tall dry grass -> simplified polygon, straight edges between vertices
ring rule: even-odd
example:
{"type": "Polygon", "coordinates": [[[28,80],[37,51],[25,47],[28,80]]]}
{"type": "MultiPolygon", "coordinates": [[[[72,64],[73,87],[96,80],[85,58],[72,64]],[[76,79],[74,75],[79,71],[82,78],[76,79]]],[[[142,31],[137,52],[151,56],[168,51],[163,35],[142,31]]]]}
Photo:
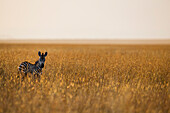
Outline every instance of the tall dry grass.
{"type": "Polygon", "coordinates": [[[67,113],[145,113],[166,113],[170,112],[170,70],[170,46],[168,45],[160,46],[162,45],[157,46],[117,45],[42,45],[44,44],[36,45],[31,45],[1,44],[0,47],[0,113],[67,113]],[[21,84],[17,76],[17,68],[21,62],[26,61],[33,63],[38,59],[38,52],[39,50],[43,52],[47,51],[48,53],[45,66],[40,82],[34,82],[28,77],[21,84]]]}

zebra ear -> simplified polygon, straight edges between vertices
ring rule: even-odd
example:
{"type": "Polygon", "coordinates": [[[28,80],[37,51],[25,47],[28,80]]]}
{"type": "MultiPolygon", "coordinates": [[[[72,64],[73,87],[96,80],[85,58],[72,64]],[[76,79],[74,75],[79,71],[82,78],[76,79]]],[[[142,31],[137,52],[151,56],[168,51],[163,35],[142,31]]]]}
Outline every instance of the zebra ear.
{"type": "Polygon", "coordinates": [[[47,56],[47,52],[46,51],[44,56],[46,57],[47,56]]]}
{"type": "Polygon", "coordinates": [[[38,55],[41,56],[41,52],[39,50],[38,55]]]}

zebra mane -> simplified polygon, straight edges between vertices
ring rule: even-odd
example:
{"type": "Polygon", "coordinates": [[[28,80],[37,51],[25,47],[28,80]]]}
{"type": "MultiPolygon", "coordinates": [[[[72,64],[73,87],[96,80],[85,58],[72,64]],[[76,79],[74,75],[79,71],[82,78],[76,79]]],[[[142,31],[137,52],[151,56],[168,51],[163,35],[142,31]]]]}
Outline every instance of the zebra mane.
{"type": "Polygon", "coordinates": [[[38,59],[35,63],[35,65],[37,65],[39,61],[38,59]]]}

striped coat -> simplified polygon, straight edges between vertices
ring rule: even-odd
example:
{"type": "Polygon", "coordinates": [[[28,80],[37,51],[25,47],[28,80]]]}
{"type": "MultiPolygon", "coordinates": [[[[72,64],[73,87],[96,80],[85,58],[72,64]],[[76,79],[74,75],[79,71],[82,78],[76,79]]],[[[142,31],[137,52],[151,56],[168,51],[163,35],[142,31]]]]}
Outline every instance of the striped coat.
{"type": "Polygon", "coordinates": [[[21,63],[18,68],[18,73],[20,73],[21,78],[22,82],[25,76],[26,77],[28,73],[31,73],[33,75],[34,79],[36,74],[40,81],[40,75],[42,75],[42,68],[44,67],[45,59],[46,55],[47,57],[47,52],[44,54],[39,51],[38,54],[40,58],[38,58],[40,59],[36,61],[35,64],[32,64],[26,61],[21,63]]]}

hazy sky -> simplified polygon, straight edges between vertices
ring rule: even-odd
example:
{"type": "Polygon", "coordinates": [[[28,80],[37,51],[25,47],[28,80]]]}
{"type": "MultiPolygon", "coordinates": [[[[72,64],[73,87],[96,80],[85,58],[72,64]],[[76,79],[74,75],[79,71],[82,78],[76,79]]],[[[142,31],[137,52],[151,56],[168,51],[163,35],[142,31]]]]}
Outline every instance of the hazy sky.
{"type": "Polygon", "coordinates": [[[0,0],[0,39],[170,39],[170,0],[0,0]]]}

